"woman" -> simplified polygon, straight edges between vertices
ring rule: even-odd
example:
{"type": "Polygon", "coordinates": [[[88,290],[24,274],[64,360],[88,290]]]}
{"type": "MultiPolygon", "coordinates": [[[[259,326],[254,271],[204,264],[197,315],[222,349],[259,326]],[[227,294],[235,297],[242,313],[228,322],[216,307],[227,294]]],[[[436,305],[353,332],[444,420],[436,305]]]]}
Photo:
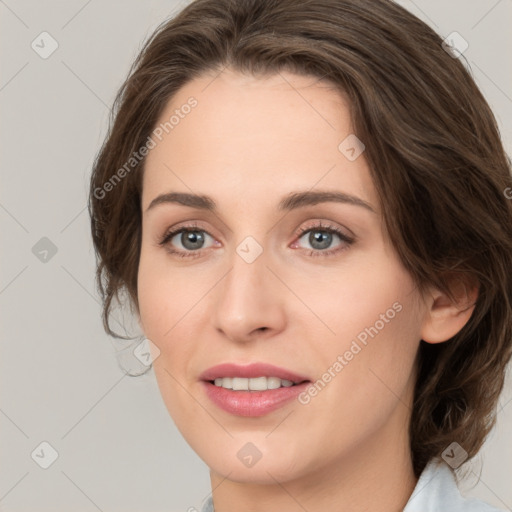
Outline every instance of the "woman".
{"type": "Polygon", "coordinates": [[[476,455],[495,422],[496,407],[512,348],[512,213],[510,168],[492,112],[464,66],[429,27],[395,3],[385,0],[195,0],[173,19],[161,25],[143,48],[117,98],[111,128],[93,168],[90,199],[92,234],[98,257],[97,280],[104,302],[104,323],[108,334],[111,304],[126,290],[143,331],[150,342],[155,372],[166,407],[185,439],[209,467],[213,493],[203,511],[265,510],[356,511],[498,510],[482,502],[461,497],[453,470],[476,455]]]}

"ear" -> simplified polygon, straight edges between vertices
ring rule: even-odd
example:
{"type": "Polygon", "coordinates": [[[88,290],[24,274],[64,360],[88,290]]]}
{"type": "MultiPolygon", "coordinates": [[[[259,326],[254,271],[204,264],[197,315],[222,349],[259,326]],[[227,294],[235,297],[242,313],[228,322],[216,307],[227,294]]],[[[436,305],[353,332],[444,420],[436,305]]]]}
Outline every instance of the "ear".
{"type": "Polygon", "coordinates": [[[462,281],[459,276],[458,280],[452,279],[450,283],[450,289],[454,297],[453,301],[447,294],[438,289],[430,289],[425,300],[427,309],[421,331],[421,339],[428,343],[440,343],[448,340],[457,334],[469,320],[474,310],[478,294],[478,283],[474,282],[470,283],[468,279],[462,281]]]}

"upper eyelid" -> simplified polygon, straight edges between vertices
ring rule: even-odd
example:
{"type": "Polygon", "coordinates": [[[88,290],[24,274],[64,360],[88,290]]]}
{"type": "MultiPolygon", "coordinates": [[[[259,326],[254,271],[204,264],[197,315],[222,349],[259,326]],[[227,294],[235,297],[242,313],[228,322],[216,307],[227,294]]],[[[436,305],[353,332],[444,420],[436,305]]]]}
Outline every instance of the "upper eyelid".
{"type": "Polygon", "coordinates": [[[312,223],[310,224],[302,225],[295,230],[295,234],[300,233],[301,237],[305,232],[312,230],[325,231],[331,231],[340,233],[347,237],[355,240],[357,238],[353,231],[348,228],[347,227],[331,221],[321,220],[317,220],[315,221],[307,221],[312,223]],[[346,230],[349,233],[345,233],[346,230]]]}

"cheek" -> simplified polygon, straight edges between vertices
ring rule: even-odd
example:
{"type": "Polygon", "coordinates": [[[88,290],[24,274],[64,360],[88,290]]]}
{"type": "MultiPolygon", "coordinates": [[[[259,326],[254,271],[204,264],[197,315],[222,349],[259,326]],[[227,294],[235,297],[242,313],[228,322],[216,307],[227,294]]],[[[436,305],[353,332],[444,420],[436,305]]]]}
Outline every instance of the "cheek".
{"type": "Polygon", "coordinates": [[[355,340],[362,348],[364,364],[377,386],[380,377],[388,383],[391,389],[404,385],[410,373],[411,366],[420,340],[420,310],[418,306],[415,285],[408,273],[397,265],[392,265],[381,273],[370,274],[360,296],[350,304],[350,314],[355,321],[352,325],[351,340],[355,340]]]}
{"type": "MultiPolygon", "coordinates": [[[[156,342],[166,330],[165,325],[167,302],[165,298],[165,290],[164,281],[159,279],[160,273],[155,266],[146,265],[144,259],[141,254],[141,260],[138,273],[138,298],[140,315],[145,335],[151,340],[156,342]]],[[[171,327],[167,325],[167,330],[171,327]]]]}
{"type": "Polygon", "coordinates": [[[300,306],[304,310],[308,309],[312,314],[301,315],[305,327],[310,329],[308,334],[315,343],[324,347],[329,354],[329,346],[338,350],[349,347],[352,339],[358,339],[363,343],[374,338],[385,338],[396,339],[400,333],[402,338],[411,337],[411,328],[415,333],[420,331],[412,329],[418,320],[418,312],[415,301],[417,295],[413,280],[397,260],[384,254],[373,254],[369,257],[359,254],[336,269],[320,272],[313,276],[307,271],[286,270],[283,280],[291,285],[295,294],[303,300],[300,306]],[[404,327],[409,334],[403,332],[404,327]]]}
{"type": "MultiPolygon", "coordinates": [[[[329,329],[312,329],[314,323],[318,328],[319,322],[312,318],[309,332],[311,360],[321,363],[317,366],[317,378],[330,379],[324,372],[334,373],[336,377],[331,379],[328,392],[321,391],[326,401],[337,401],[342,397],[345,406],[350,410],[377,410],[394,399],[394,394],[401,396],[411,374],[420,338],[421,316],[415,284],[410,276],[396,260],[382,258],[366,268],[362,267],[357,272],[333,273],[329,281],[321,282],[308,280],[310,292],[307,296],[310,307],[329,329]]],[[[303,294],[308,283],[304,282],[303,294]]]]}
{"type": "Polygon", "coordinates": [[[398,414],[406,414],[409,394],[413,388],[414,360],[419,342],[419,310],[415,299],[414,286],[408,275],[397,269],[388,267],[387,272],[368,272],[345,279],[343,283],[332,282],[330,291],[325,295],[339,297],[338,305],[332,301],[324,301],[324,320],[336,332],[336,336],[328,334],[311,339],[316,346],[310,346],[310,360],[320,362],[316,366],[319,392],[303,410],[330,412],[315,414],[310,411],[307,415],[312,430],[322,432],[334,451],[345,449],[347,443],[363,443],[378,431],[394,415],[394,411],[402,409],[398,414]]]}
{"type": "MultiPolygon", "coordinates": [[[[153,364],[156,377],[167,405],[172,407],[175,400],[180,393],[180,384],[189,385],[191,376],[189,366],[197,349],[198,331],[203,325],[201,318],[203,317],[201,300],[212,286],[207,278],[199,273],[176,268],[169,264],[163,251],[156,253],[148,249],[146,253],[142,250],[138,274],[138,294],[140,317],[145,336],[151,340],[159,349],[159,355],[153,364]]],[[[185,394],[184,401],[188,398],[185,394]]]]}
{"type": "Polygon", "coordinates": [[[394,275],[388,274],[388,279],[383,278],[379,281],[374,281],[376,287],[369,287],[366,301],[351,304],[348,314],[349,322],[347,336],[342,338],[343,352],[346,360],[351,359],[343,371],[345,378],[354,392],[352,398],[354,411],[361,403],[368,414],[368,421],[371,421],[372,412],[377,415],[379,410],[385,416],[397,403],[398,397],[402,397],[409,385],[420,337],[420,316],[413,285],[408,275],[398,273],[394,275]]]}
{"type": "Polygon", "coordinates": [[[163,401],[170,415],[179,427],[193,411],[188,410],[192,405],[190,397],[181,386],[187,386],[186,377],[187,362],[191,359],[193,348],[186,338],[187,324],[192,318],[191,311],[194,302],[197,302],[197,292],[193,293],[184,281],[183,273],[175,272],[155,255],[147,256],[142,250],[138,273],[138,294],[140,317],[145,336],[158,347],[159,355],[153,362],[153,368],[163,401]]]}
{"type": "Polygon", "coordinates": [[[140,315],[145,335],[156,342],[169,338],[173,331],[174,327],[187,312],[187,303],[191,307],[195,296],[194,287],[190,285],[186,272],[180,272],[170,266],[166,258],[165,251],[161,250],[156,251],[143,245],[138,270],[138,296],[140,315]]]}

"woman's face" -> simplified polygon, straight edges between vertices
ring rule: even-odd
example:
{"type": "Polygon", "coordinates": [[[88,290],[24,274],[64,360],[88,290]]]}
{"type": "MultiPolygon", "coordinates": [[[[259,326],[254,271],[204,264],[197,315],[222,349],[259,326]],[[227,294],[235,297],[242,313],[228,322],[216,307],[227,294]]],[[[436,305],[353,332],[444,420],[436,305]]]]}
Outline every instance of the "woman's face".
{"type": "Polygon", "coordinates": [[[396,449],[408,449],[407,429],[414,383],[414,364],[425,310],[418,291],[400,262],[384,231],[379,205],[361,143],[354,138],[346,99],[322,81],[285,72],[264,79],[241,75],[227,69],[219,75],[204,76],[183,87],[166,108],[159,122],[168,126],[158,131],[146,160],[142,195],[143,229],[138,286],[141,325],[147,338],[160,350],[153,366],[166,407],[185,439],[214,472],[238,481],[271,483],[287,481],[355,460],[394,456],[396,449]],[[278,369],[252,366],[258,363],[272,365],[278,369]],[[175,200],[165,194],[187,194],[175,200]],[[225,363],[233,367],[209,370],[225,363]]]}

